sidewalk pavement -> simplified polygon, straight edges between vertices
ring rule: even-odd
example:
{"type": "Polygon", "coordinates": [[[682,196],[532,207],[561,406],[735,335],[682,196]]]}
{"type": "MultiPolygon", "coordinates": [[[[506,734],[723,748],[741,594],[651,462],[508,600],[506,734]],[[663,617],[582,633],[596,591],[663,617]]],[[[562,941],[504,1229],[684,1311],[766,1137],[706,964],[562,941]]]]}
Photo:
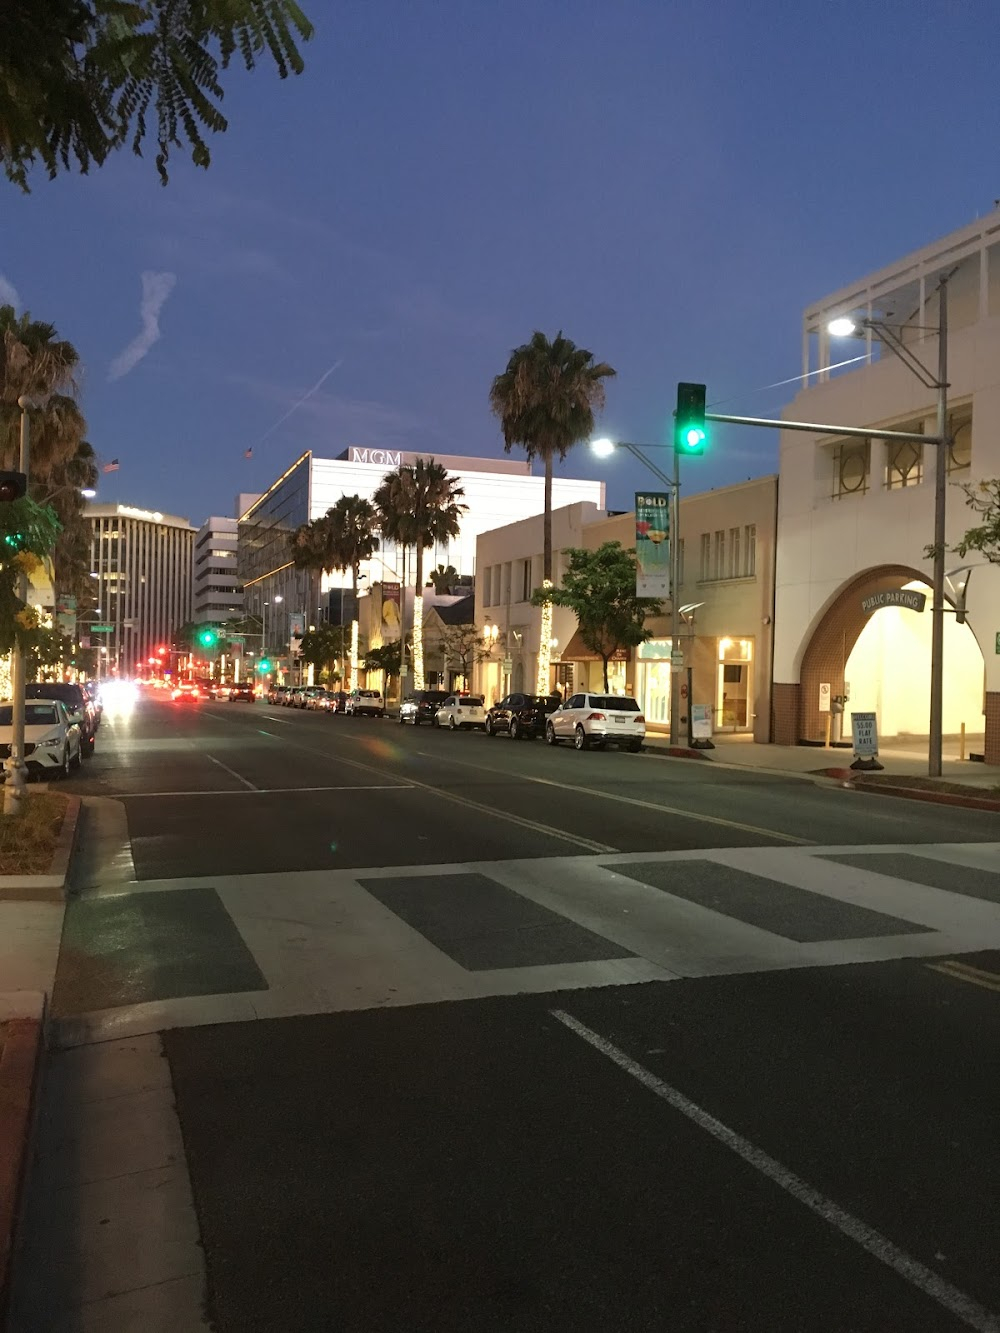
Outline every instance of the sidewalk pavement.
{"type": "MultiPolygon", "coordinates": [[[[848,769],[854,759],[850,747],[800,746],[782,746],[758,743],[748,734],[718,734],[713,737],[715,749],[700,752],[716,763],[765,771],[808,774],[834,767],[848,769]]],[[[1000,786],[1000,767],[958,758],[959,738],[944,737],[942,775],[945,781],[988,790],[1000,786]]],[[[878,754],[886,774],[902,776],[927,776],[927,738],[920,737],[912,739],[892,738],[878,754]]],[[[647,732],[646,745],[651,751],[669,749],[669,738],[662,732],[647,732]]],[[[966,753],[982,753],[983,736],[966,736],[966,753]]]]}

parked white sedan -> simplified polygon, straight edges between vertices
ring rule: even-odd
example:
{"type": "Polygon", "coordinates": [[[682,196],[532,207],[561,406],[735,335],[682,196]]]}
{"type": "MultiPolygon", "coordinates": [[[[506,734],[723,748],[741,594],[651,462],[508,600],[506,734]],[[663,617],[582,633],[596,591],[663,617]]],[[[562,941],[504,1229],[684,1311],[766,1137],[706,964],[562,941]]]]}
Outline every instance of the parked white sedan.
{"type": "MultiPolygon", "coordinates": [[[[55,777],[68,776],[71,769],[80,766],[82,753],[80,725],[71,720],[64,703],[59,700],[31,699],[25,702],[25,762],[29,772],[55,777]]],[[[10,755],[13,727],[13,705],[10,701],[0,703],[0,757],[5,759],[10,755]]]]}
{"type": "Polygon", "coordinates": [[[563,741],[571,741],[579,751],[593,747],[603,749],[609,744],[626,747],[633,752],[640,752],[645,735],[645,721],[638,702],[632,697],[591,694],[574,694],[547,719],[545,737],[548,744],[554,746],[563,741]]]}
{"type": "Polygon", "coordinates": [[[450,695],[440,707],[434,717],[434,725],[452,730],[476,728],[485,731],[486,723],[486,714],[483,697],[467,695],[450,695]]]}

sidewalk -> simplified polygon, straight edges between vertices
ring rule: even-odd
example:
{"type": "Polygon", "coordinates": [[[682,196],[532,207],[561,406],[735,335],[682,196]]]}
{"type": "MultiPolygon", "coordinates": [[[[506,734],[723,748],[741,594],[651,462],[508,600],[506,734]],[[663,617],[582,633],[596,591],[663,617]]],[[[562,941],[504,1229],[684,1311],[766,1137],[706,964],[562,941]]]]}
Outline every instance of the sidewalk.
{"type": "MultiPolygon", "coordinates": [[[[817,746],[780,746],[755,742],[749,734],[718,734],[713,737],[715,749],[700,752],[714,762],[765,771],[808,774],[831,768],[849,769],[854,757],[850,748],[817,746]]],[[[1000,767],[958,759],[958,737],[945,737],[942,773],[944,781],[987,790],[1000,786],[1000,767]]],[[[891,737],[878,756],[886,774],[917,777],[927,775],[927,740],[922,737],[911,740],[891,737]]],[[[668,736],[658,732],[647,732],[646,745],[651,750],[669,749],[668,736]]],[[[966,736],[966,752],[982,752],[983,736],[966,736]]]]}

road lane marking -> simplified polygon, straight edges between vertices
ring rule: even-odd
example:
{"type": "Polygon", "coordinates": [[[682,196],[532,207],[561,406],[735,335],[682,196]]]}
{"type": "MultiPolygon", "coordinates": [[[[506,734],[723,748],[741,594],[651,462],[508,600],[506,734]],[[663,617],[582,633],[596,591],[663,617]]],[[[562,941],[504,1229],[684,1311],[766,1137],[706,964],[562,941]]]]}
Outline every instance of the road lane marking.
{"type": "Polygon", "coordinates": [[[941,1277],[859,1218],[848,1212],[768,1154],[632,1059],[625,1052],[566,1012],[556,1009],[550,1011],[552,1016],[629,1075],[810,1210],[978,1333],[1000,1333],[1000,1319],[970,1296],[941,1277]]]}
{"type": "MultiPolygon", "coordinates": [[[[723,817],[693,812],[677,807],[620,795],[596,789],[524,774],[517,774],[515,779],[553,787],[563,791],[571,791],[606,800],[722,826],[803,846],[815,845],[813,840],[807,839],[723,817]]],[[[496,776],[511,777],[515,776],[483,765],[446,756],[449,762],[487,772],[496,776]]],[[[426,752],[417,752],[421,757],[436,758],[441,756],[426,752]]]]}
{"type": "Polygon", "coordinates": [[[209,754],[205,756],[212,762],[228,773],[251,791],[259,791],[260,789],[254,784],[224,763],[220,760],[209,754]]]}
{"type": "Polygon", "coordinates": [[[411,783],[400,782],[387,784],[292,787],[269,789],[253,788],[247,791],[213,789],[201,791],[182,790],[155,792],[120,792],[112,794],[114,799],[143,799],[152,797],[221,796],[241,796],[267,794],[291,794],[295,793],[375,791],[403,791],[415,789],[411,783]]]}
{"type": "MultiPolygon", "coordinates": [[[[601,854],[617,854],[621,849],[529,819],[441,789],[408,776],[405,780],[411,786],[439,798],[483,814],[494,820],[499,819],[542,835],[575,845],[585,850],[601,854]]],[[[286,743],[336,763],[357,768],[361,771],[384,777],[386,770],[288,739],[286,743]]]]}
{"type": "Polygon", "coordinates": [[[942,962],[926,964],[928,969],[957,980],[980,986],[981,988],[1000,993],[1000,974],[995,973],[953,960],[946,960],[942,962]]]}

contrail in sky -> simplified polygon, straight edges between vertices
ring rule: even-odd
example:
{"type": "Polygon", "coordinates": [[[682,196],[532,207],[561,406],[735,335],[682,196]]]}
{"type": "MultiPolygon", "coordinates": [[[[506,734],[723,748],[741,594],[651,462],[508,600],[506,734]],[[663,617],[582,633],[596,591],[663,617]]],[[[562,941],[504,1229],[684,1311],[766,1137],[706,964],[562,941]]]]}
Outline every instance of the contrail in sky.
{"type": "Polygon", "coordinates": [[[286,411],[284,415],[269,428],[258,442],[258,446],[264,443],[273,433],[282,424],[302,405],[317,392],[328,378],[343,362],[343,358],[339,358],[331,367],[327,369],[310,389],[286,411]]]}

